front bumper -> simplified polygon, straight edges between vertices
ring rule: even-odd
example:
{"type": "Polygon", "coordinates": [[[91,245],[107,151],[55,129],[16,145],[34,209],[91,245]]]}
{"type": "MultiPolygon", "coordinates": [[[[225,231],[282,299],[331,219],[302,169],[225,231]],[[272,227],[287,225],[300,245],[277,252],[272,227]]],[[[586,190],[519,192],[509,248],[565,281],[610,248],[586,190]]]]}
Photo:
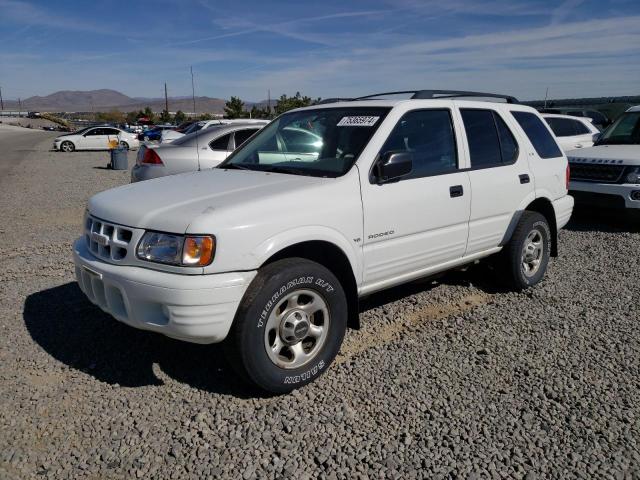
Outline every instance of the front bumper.
{"type": "Polygon", "coordinates": [[[640,184],[616,184],[591,182],[571,181],[569,187],[570,192],[580,192],[576,197],[580,202],[594,206],[608,207],[613,208],[627,208],[640,209],[640,200],[634,200],[632,197],[632,192],[640,191],[640,184]]]}
{"type": "Polygon", "coordinates": [[[256,271],[205,275],[181,275],[132,266],[114,265],[97,259],[87,249],[85,241],[81,236],[73,245],[76,277],[80,287],[90,301],[118,320],[136,328],[158,332],[173,338],[196,343],[216,343],[224,340],[230,329],[237,309],[248,286],[256,274],[256,271]]]}

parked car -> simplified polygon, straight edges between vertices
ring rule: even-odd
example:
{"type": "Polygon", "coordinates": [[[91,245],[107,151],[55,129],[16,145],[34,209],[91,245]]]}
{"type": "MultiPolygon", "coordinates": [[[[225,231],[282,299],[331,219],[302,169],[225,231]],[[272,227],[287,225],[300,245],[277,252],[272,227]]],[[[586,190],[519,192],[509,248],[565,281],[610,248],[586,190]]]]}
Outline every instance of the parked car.
{"type": "Polygon", "coordinates": [[[105,150],[109,149],[114,141],[122,147],[129,149],[133,149],[138,148],[139,144],[138,140],[135,135],[114,127],[104,126],[97,126],[95,127],[88,127],[66,135],[62,135],[54,139],[53,149],[58,151],[69,152],[76,150],[105,150]]]}
{"type": "Polygon", "coordinates": [[[99,193],[90,199],[84,222],[84,233],[74,244],[75,270],[80,287],[90,300],[122,322],[190,342],[212,343],[224,340],[233,366],[258,387],[281,394],[310,382],[326,371],[338,352],[348,324],[358,325],[358,297],[496,255],[497,277],[515,289],[524,289],[542,281],[550,258],[558,253],[557,231],[569,221],[574,201],[567,193],[568,161],[539,113],[507,96],[508,103],[494,101],[495,95],[468,92],[416,91],[410,100],[369,97],[296,109],[280,115],[214,169],[137,183],[99,193]],[[287,128],[303,129],[316,139],[312,143],[288,141],[287,128]]]}
{"type": "Polygon", "coordinates": [[[571,178],[570,187],[571,193],[580,203],[592,206],[625,209],[632,216],[640,218],[640,105],[630,108],[602,133],[592,148],[581,149],[567,152],[571,167],[571,178]]]}
{"type": "Polygon", "coordinates": [[[541,113],[548,113],[568,115],[570,116],[588,118],[600,131],[611,125],[611,120],[603,113],[592,109],[570,108],[548,108],[546,109],[540,109],[541,113]]]}
{"type": "Polygon", "coordinates": [[[167,131],[174,131],[177,127],[174,125],[158,125],[146,130],[145,130],[138,135],[138,140],[149,141],[160,141],[162,132],[167,131]]]}
{"type": "Polygon", "coordinates": [[[169,144],[151,145],[143,145],[138,152],[136,163],[131,172],[131,181],[134,182],[174,174],[211,168],[219,164],[237,147],[259,130],[263,126],[249,123],[236,123],[229,125],[221,125],[198,131],[192,134],[186,135],[169,144]]]}
{"type": "Polygon", "coordinates": [[[573,116],[556,114],[542,114],[542,116],[549,125],[557,138],[559,144],[564,151],[574,150],[578,148],[591,147],[600,134],[600,130],[587,119],[573,116]]]}
{"type": "Polygon", "coordinates": [[[270,122],[268,120],[250,119],[214,119],[216,120],[201,121],[195,122],[188,127],[184,132],[177,131],[167,131],[162,133],[161,143],[170,143],[183,136],[214,126],[238,123],[250,123],[260,125],[265,125],[270,122]]]}

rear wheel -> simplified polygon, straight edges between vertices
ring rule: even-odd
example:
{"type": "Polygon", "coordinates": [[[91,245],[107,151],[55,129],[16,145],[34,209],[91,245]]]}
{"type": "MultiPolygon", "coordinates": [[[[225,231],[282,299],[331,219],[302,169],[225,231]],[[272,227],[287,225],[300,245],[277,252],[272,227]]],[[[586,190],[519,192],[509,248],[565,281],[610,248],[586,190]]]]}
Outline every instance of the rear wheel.
{"type": "Polygon", "coordinates": [[[120,144],[120,147],[125,149],[128,150],[130,149],[129,144],[125,141],[120,141],[119,146],[120,144]]]}
{"type": "Polygon", "coordinates": [[[72,142],[68,141],[63,141],[60,147],[61,151],[66,152],[72,152],[75,150],[75,146],[72,142]]]}
{"type": "Polygon", "coordinates": [[[503,254],[504,270],[508,284],[517,290],[521,290],[532,286],[540,282],[546,272],[550,257],[550,241],[551,235],[548,223],[544,216],[536,212],[524,211],[509,242],[505,247],[503,254]]]}
{"type": "Polygon", "coordinates": [[[229,339],[226,343],[234,367],[244,377],[259,388],[275,393],[285,393],[311,382],[326,370],[338,352],[346,330],[347,320],[347,305],[345,293],[337,278],[322,265],[302,258],[293,258],[274,262],[261,269],[249,287],[236,316],[229,339]]]}

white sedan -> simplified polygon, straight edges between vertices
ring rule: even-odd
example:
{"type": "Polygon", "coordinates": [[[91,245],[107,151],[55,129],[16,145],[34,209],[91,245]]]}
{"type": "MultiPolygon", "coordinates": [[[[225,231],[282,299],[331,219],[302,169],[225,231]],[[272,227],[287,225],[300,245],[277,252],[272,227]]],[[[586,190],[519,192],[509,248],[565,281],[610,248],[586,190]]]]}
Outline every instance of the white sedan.
{"type": "Polygon", "coordinates": [[[161,133],[160,143],[164,144],[167,143],[171,143],[180,138],[186,135],[191,134],[204,129],[221,125],[242,124],[249,123],[257,125],[265,125],[269,123],[269,120],[251,119],[214,119],[216,120],[199,121],[192,124],[183,133],[176,130],[166,130],[161,133]]]}
{"type": "Polygon", "coordinates": [[[556,114],[544,114],[543,112],[542,116],[549,125],[557,138],[559,145],[565,152],[580,148],[592,147],[595,141],[600,134],[600,130],[587,118],[556,114]]]}
{"type": "Polygon", "coordinates": [[[55,138],[53,146],[54,150],[66,152],[72,152],[76,150],[107,150],[114,147],[112,145],[118,145],[127,149],[139,148],[139,142],[135,135],[117,128],[108,126],[98,126],[96,127],[88,127],[73,133],[63,135],[55,138]]]}
{"type": "Polygon", "coordinates": [[[151,145],[142,145],[138,153],[136,161],[131,173],[131,181],[134,182],[186,172],[212,168],[222,162],[236,148],[265,125],[245,122],[235,122],[228,125],[213,126],[184,136],[169,144],[151,145]]]}

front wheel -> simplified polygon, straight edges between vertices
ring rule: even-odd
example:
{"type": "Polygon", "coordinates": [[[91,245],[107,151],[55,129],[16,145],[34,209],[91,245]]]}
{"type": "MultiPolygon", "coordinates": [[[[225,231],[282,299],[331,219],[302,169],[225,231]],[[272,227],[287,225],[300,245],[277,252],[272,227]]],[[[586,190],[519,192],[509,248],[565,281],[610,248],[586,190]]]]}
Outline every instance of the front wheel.
{"type": "Polygon", "coordinates": [[[551,232],[546,218],[537,212],[524,211],[509,242],[505,247],[504,255],[506,279],[510,286],[517,290],[521,290],[533,286],[541,281],[547,269],[550,257],[550,246],[551,232]]]}
{"type": "Polygon", "coordinates": [[[227,345],[233,366],[241,375],[260,388],[273,393],[285,393],[311,382],[327,369],[339,351],[346,330],[347,320],[347,303],[345,293],[338,279],[322,265],[302,258],[292,258],[278,261],[268,265],[260,270],[248,289],[237,313],[227,345]]]}
{"type": "Polygon", "coordinates": [[[72,142],[68,141],[63,141],[60,147],[61,151],[66,152],[72,152],[75,150],[75,146],[72,142]]]}

